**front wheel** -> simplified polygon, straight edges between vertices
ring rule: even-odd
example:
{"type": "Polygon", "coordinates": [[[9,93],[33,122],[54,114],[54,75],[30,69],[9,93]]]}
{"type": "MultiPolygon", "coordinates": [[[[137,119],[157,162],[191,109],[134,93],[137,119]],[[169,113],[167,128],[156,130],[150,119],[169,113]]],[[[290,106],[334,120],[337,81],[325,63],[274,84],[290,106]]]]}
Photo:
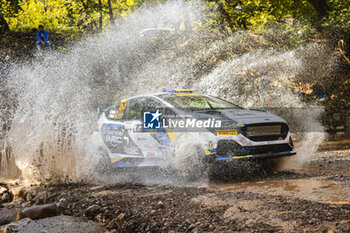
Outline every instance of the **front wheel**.
{"type": "Polygon", "coordinates": [[[112,165],[110,157],[106,151],[105,150],[101,150],[100,155],[99,153],[99,158],[98,162],[95,167],[96,171],[99,173],[103,174],[107,174],[111,172],[112,170],[112,165]]]}
{"type": "Polygon", "coordinates": [[[177,171],[186,179],[199,181],[200,180],[206,180],[208,173],[208,164],[205,160],[205,156],[203,147],[198,143],[194,143],[188,140],[179,140],[175,147],[175,155],[173,164],[177,171]]]}

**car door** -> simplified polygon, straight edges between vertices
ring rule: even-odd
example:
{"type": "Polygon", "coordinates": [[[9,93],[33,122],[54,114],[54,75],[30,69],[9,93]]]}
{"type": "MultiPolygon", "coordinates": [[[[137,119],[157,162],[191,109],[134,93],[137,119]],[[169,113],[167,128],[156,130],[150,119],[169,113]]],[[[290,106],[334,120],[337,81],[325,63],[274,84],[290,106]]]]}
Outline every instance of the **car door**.
{"type": "Polygon", "coordinates": [[[131,141],[135,143],[141,153],[144,157],[154,157],[161,156],[160,144],[158,138],[158,130],[145,130],[143,127],[143,112],[156,112],[157,110],[161,111],[164,107],[161,102],[151,97],[137,97],[139,98],[134,98],[129,101],[127,111],[127,118],[125,122],[125,127],[127,128],[131,141]]]}
{"type": "Polygon", "coordinates": [[[119,104],[108,107],[104,114],[101,124],[100,129],[102,139],[109,151],[113,154],[126,154],[126,148],[128,144],[129,140],[126,134],[126,130],[124,124],[124,120],[126,115],[125,106],[125,101],[123,101],[119,104]]]}

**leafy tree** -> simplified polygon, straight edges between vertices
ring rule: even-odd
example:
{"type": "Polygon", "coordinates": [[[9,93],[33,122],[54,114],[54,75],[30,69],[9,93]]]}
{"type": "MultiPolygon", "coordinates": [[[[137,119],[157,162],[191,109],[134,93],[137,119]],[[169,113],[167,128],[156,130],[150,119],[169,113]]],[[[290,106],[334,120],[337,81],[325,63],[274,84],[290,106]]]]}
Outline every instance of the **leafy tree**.
{"type": "Polygon", "coordinates": [[[20,8],[18,0],[0,0],[0,31],[4,32],[10,30],[8,23],[5,17],[13,17],[17,14],[20,9],[20,8]]]}
{"type": "MultiPolygon", "coordinates": [[[[48,30],[63,31],[76,32],[80,30],[89,31],[97,29],[102,30],[103,26],[115,22],[115,17],[124,17],[131,11],[144,2],[143,0],[59,0],[43,0],[39,1],[35,0],[24,0],[17,3],[17,8],[9,7],[8,1],[0,0],[1,8],[6,10],[6,12],[0,11],[0,21],[5,20],[6,24],[6,30],[29,30],[36,27],[40,24],[43,24],[48,30]],[[11,14],[8,13],[9,9],[16,9],[16,12],[11,14]]],[[[14,2],[19,0],[10,0],[14,2]]]]}

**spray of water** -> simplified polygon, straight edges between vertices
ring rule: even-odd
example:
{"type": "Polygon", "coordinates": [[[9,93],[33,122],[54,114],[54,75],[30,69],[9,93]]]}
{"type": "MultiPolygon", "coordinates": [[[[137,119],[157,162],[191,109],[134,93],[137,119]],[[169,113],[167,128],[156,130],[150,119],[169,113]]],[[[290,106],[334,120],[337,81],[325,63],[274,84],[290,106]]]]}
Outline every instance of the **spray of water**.
{"type": "MultiPolygon", "coordinates": [[[[97,118],[96,109],[99,105],[113,102],[136,94],[157,91],[165,87],[176,88],[188,88],[205,93],[216,95],[233,101],[245,107],[287,107],[300,107],[304,104],[288,87],[292,81],[309,69],[307,57],[311,53],[318,51],[318,59],[322,60],[331,55],[315,44],[291,51],[281,51],[270,48],[265,44],[258,43],[249,33],[238,32],[228,37],[202,30],[194,25],[202,19],[201,5],[194,6],[182,1],[174,1],[169,3],[142,9],[132,14],[127,20],[120,22],[118,28],[110,28],[107,32],[86,39],[77,43],[66,53],[54,52],[46,54],[30,64],[24,64],[11,74],[7,87],[15,93],[18,103],[7,138],[12,148],[15,161],[25,179],[45,182],[96,181],[97,177],[92,174],[99,157],[89,140],[97,118]],[[186,22],[190,19],[195,29],[191,32],[185,30],[186,22]],[[160,36],[155,28],[168,28],[167,33],[160,36]],[[139,33],[146,28],[151,35],[139,33]],[[250,51],[253,44],[256,51],[250,51]]],[[[179,147],[180,154],[174,163],[185,171],[191,168],[183,169],[181,161],[196,151],[185,143],[179,147]]],[[[309,116],[310,121],[315,120],[316,115],[309,116]]]]}
{"type": "MultiPolygon", "coordinates": [[[[299,95],[293,91],[290,87],[295,80],[305,76],[309,78],[305,73],[310,72],[310,62],[313,65],[318,62],[322,63],[326,57],[332,57],[328,53],[327,49],[315,44],[308,45],[308,46],[291,51],[285,52],[278,51],[274,49],[264,49],[235,56],[231,59],[223,63],[212,72],[201,80],[199,84],[199,89],[203,92],[229,99],[242,106],[248,108],[273,109],[279,115],[285,118],[291,127],[298,124],[298,137],[301,142],[296,149],[297,156],[282,160],[283,168],[301,167],[310,161],[316,151],[318,146],[325,139],[325,134],[319,119],[323,112],[323,108],[315,106],[310,103],[306,104],[301,100],[299,95]],[[306,60],[312,54],[318,59],[306,60]]],[[[312,75],[318,74],[318,77],[322,78],[329,73],[330,67],[322,76],[314,65],[314,70],[312,75]]]]}
{"type": "Polygon", "coordinates": [[[171,71],[158,66],[159,71],[165,71],[151,78],[151,74],[144,80],[140,73],[148,72],[151,66],[155,70],[158,62],[161,58],[162,48],[155,48],[161,41],[154,41],[157,36],[157,30],[149,36],[140,35],[143,29],[166,27],[177,25],[181,26],[182,15],[191,12],[191,17],[196,17],[196,11],[192,11],[192,6],[183,2],[173,2],[168,4],[143,9],[129,17],[127,21],[121,23],[118,29],[112,28],[105,33],[84,40],[76,44],[66,53],[55,52],[44,55],[31,64],[25,64],[12,73],[8,81],[8,87],[16,94],[18,103],[17,109],[12,120],[11,128],[7,136],[13,150],[12,153],[15,158],[16,164],[21,171],[24,179],[54,182],[61,182],[87,180],[93,179],[90,173],[99,159],[97,154],[91,147],[89,141],[90,136],[96,126],[97,115],[95,110],[98,105],[113,102],[117,99],[141,92],[150,92],[158,90],[165,83],[169,84],[169,78],[165,79],[171,71]],[[148,82],[147,88],[132,84],[135,82],[148,82]]]}

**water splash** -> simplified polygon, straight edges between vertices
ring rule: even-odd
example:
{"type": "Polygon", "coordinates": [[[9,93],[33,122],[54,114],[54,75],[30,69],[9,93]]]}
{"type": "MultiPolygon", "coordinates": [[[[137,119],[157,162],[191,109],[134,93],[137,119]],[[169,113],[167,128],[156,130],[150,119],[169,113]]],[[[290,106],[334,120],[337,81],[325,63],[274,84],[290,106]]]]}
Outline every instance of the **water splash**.
{"type": "MultiPolygon", "coordinates": [[[[97,181],[93,169],[99,158],[91,146],[89,139],[97,118],[96,109],[99,105],[113,102],[126,97],[141,93],[158,91],[163,88],[188,88],[205,93],[216,95],[233,101],[245,107],[300,107],[304,106],[300,98],[289,89],[289,85],[300,76],[307,76],[304,72],[310,69],[307,57],[316,51],[318,56],[312,61],[316,64],[320,60],[326,60],[333,55],[324,51],[321,46],[314,44],[291,51],[283,51],[271,48],[265,43],[260,43],[250,33],[238,32],[230,36],[219,35],[198,28],[192,32],[186,31],[185,26],[188,14],[194,27],[203,17],[201,4],[195,6],[179,1],[168,3],[139,10],[123,22],[119,22],[118,28],[111,28],[106,32],[86,39],[77,43],[66,53],[54,52],[45,55],[31,64],[24,64],[12,73],[8,81],[8,86],[17,96],[18,106],[13,118],[11,128],[7,136],[13,150],[13,156],[25,179],[45,182],[97,181]],[[167,35],[142,36],[140,32],[147,28],[172,28],[167,35]],[[180,28],[175,34],[175,28],[180,28]]],[[[309,117],[312,122],[318,114],[309,117]]]]}
{"type": "MultiPolygon", "coordinates": [[[[297,135],[300,142],[296,148],[297,156],[289,158],[285,158],[281,160],[282,168],[301,167],[311,160],[315,153],[320,143],[325,139],[325,135],[323,127],[319,120],[323,112],[323,108],[309,103],[307,104],[302,101],[299,95],[290,88],[293,82],[301,77],[306,77],[310,79],[306,73],[310,70],[310,61],[314,66],[319,60],[321,64],[326,57],[332,58],[332,55],[326,53],[328,50],[315,44],[311,44],[305,47],[286,52],[282,52],[274,49],[265,49],[234,56],[232,59],[223,63],[199,82],[199,89],[203,92],[222,97],[247,108],[258,108],[271,110],[286,119],[291,128],[296,124],[298,129],[297,135]],[[312,54],[317,58],[307,60],[305,59],[312,54]],[[302,48],[303,53],[299,53],[302,48]],[[317,56],[314,55],[317,50],[317,56]]],[[[320,72],[317,70],[313,72],[309,72],[310,75],[320,72]]],[[[317,69],[315,65],[313,69],[317,69]]],[[[329,68],[326,73],[329,73],[329,68]]]]}
{"type": "MultiPolygon", "coordinates": [[[[47,182],[65,182],[95,179],[90,174],[99,158],[89,144],[90,135],[95,130],[97,117],[96,108],[100,104],[112,103],[119,97],[124,97],[139,92],[145,92],[145,88],[132,87],[132,81],[140,79],[139,73],[147,71],[151,63],[155,69],[161,48],[154,48],[154,38],[141,37],[140,32],[145,28],[153,28],[182,23],[178,21],[181,15],[191,12],[192,17],[196,17],[196,13],[189,4],[178,1],[143,9],[129,17],[127,21],[121,22],[118,28],[112,28],[102,34],[89,38],[77,43],[66,53],[54,52],[46,54],[31,64],[24,64],[11,74],[8,80],[8,88],[12,90],[17,97],[18,105],[12,120],[11,128],[7,136],[12,148],[16,163],[25,179],[47,182]]],[[[157,89],[154,84],[159,83],[161,76],[152,80],[148,77],[144,82],[150,82],[146,93],[157,89]]],[[[163,83],[169,83],[167,79],[163,83]]]]}

